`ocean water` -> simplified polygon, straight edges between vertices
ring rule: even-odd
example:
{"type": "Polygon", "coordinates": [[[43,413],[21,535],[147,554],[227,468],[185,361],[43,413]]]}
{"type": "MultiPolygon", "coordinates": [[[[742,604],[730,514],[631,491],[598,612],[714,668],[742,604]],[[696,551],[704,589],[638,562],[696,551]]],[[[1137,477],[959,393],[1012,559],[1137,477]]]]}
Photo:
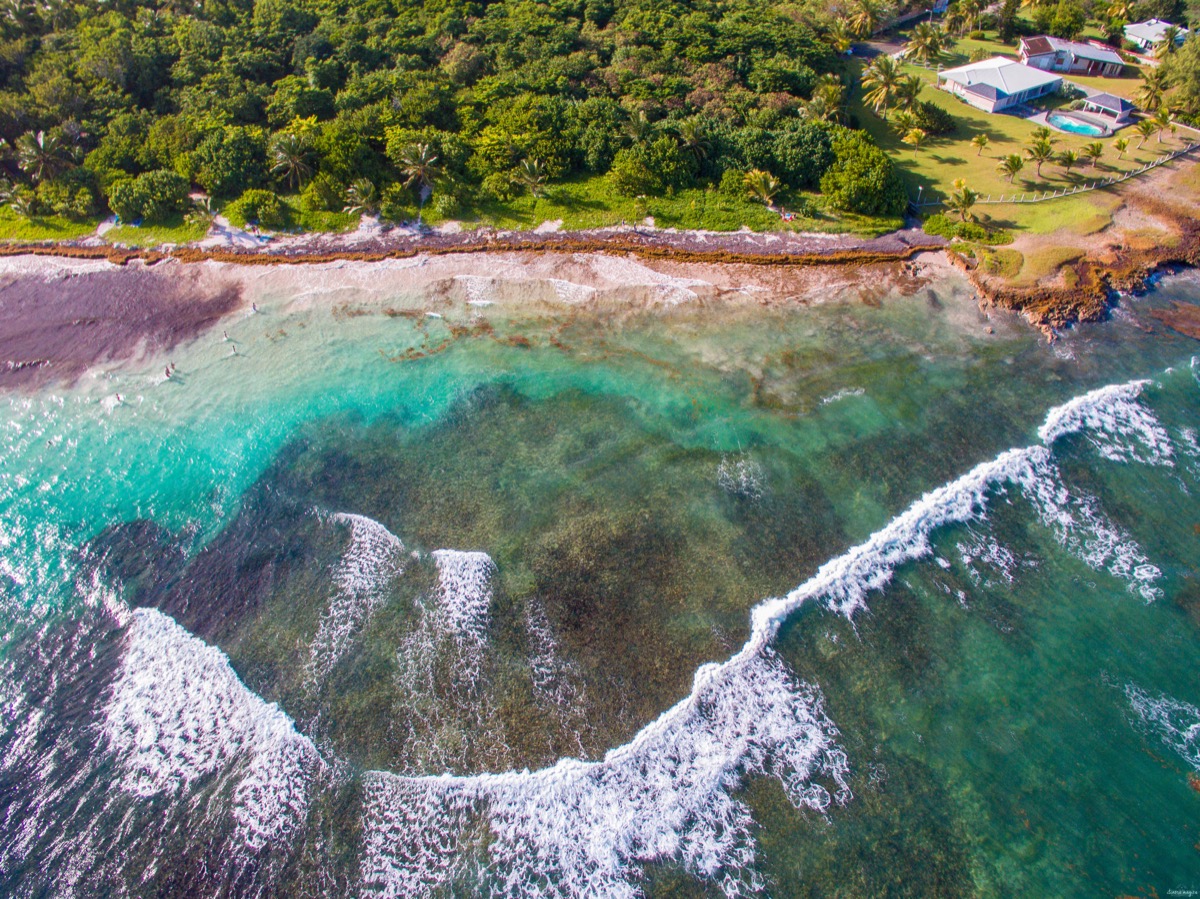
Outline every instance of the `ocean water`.
{"type": "Polygon", "coordinates": [[[1195,342],[1162,329],[1146,313],[1173,300],[1200,301],[1200,276],[1184,271],[1052,345],[1005,314],[980,312],[963,283],[951,279],[910,296],[842,296],[780,310],[691,303],[621,316],[490,301],[486,279],[426,316],[418,296],[380,304],[267,295],[180,347],[0,396],[0,894],[17,896],[1159,896],[1200,888],[1200,369],[1195,342]]]}

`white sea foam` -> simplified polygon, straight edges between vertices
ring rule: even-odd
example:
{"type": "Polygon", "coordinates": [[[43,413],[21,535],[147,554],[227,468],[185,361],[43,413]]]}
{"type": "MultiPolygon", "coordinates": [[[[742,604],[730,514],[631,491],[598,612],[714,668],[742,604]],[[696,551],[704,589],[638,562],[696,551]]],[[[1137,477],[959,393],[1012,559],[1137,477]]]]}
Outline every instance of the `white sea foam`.
{"type": "Polygon", "coordinates": [[[1075,398],[1051,411],[1037,434],[1046,445],[1052,445],[1059,437],[1073,433],[1083,433],[1104,458],[1117,462],[1137,461],[1158,465],[1172,465],[1173,449],[1169,436],[1157,419],[1138,399],[1149,381],[1135,381],[1104,387],[1075,398]]]}
{"type": "Polygon", "coordinates": [[[1006,584],[1012,584],[1014,580],[1014,571],[1017,566],[1017,561],[1011,550],[1004,546],[992,535],[972,532],[969,538],[956,544],[961,560],[975,583],[979,584],[985,580],[978,570],[977,563],[980,563],[998,574],[1006,584]]]}
{"type": "Polygon", "coordinates": [[[1125,686],[1125,694],[1132,707],[1143,723],[1159,736],[1163,742],[1180,755],[1194,769],[1200,773],[1200,708],[1166,695],[1153,696],[1131,683],[1125,686]]]}
{"type": "Polygon", "coordinates": [[[141,797],[179,793],[205,778],[236,770],[241,776],[234,794],[233,814],[246,845],[257,849],[273,838],[286,839],[306,817],[312,774],[324,765],[314,745],[294,729],[291,719],[274,704],[265,701],[242,684],[222,651],[189,634],[170,617],[152,609],[137,609],[132,615],[127,646],[103,716],[105,733],[121,767],[120,788],[141,797]]]}
{"type": "Polygon", "coordinates": [[[886,587],[899,566],[930,554],[930,534],[939,527],[983,518],[990,494],[1018,486],[1061,541],[1094,567],[1105,567],[1150,599],[1157,573],[1130,539],[1100,515],[1093,499],[1072,497],[1062,483],[1050,446],[1066,434],[1084,431],[1107,459],[1171,465],[1171,444],[1153,414],[1136,402],[1145,382],[1098,390],[1051,411],[1039,434],[1045,444],[1006,452],[920,499],[866,541],[829,562],[786,597],[765,600],[751,611],[751,636],[741,651],[724,663],[698,668],[691,694],[597,764],[567,759],[544,771],[458,777],[401,777],[376,771],[367,778],[364,819],[363,884],[367,890],[386,896],[425,896],[452,884],[466,864],[458,844],[471,820],[485,822],[491,836],[474,876],[483,877],[492,896],[637,896],[642,862],[673,859],[697,875],[713,878],[728,897],[748,894],[762,888],[753,867],[755,852],[748,811],[733,795],[747,775],[764,773],[779,777],[794,804],[819,809],[846,797],[847,760],[835,743],[836,729],[824,715],[818,690],[791,679],[770,646],[782,622],[806,603],[817,602],[848,616],[864,608],[867,596],[886,587]],[[833,797],[813,780],[819,772],[837,786],[833,797]]]}
{"type": "Polygon", "coordinates": [[[492,581],[496,571],[494,561],[485,553],[443,549],[432,552],[438,571],[437,600],[441,624],[461,642],[482,643],[485,639],[490,617],[490,607],[493,596],[492,581]]]}
{"type": "Polygon", "coordinates": [[[731,494],[746,499],[757,500],[763,498],[765,475],[761,465],[752,459],[742,455],[735,457],[724,456],[717,467],[717,483],[722,489],[731,494]]]}
{"type": "Polygon", "coordinates": [[[583,896],[634,897],[644,861],[673,858],[697,875],[715,879],[728,896],[750,895],[763,887],[751,867],[755,852],[750,811],[732,794],[748,774],[765,774],[777,778],[795,805],[823,811],[834,801],[848,798],[846,757],[835,745],[836,730],[824,713],[818,690],[795,681],[771,652],[711,667],[694,693],[625,745],[595,764],[567,759],[543,771],[457,777],[406,778],[380,772],[370,773],[365,782],[364,888],[380,896],[430,896],[464,870],[459,843],[468,822],[478,815],[489,831],[488,856],[474,873],[494,896],[563,897],[583,896]],[[835,795],[814,780],[824,776],[835,795]]]}
{"type": "Polygon", "coordinates": [[[491,618],[495,564],[486,553],[438,549],[431,554],[439,575],[434,590],[416,600],[414,622],[400,642],[396,655],[397,671],[395,685],[402,698],[400,704],[408,711],[406,750],[410,765],[418,769],[464,767],[468,758],[482,754],[494,760],[508,757],[491,726],[494,706],[486,675],[495,658],[487,639],[491,618]],[[465,729],[477,735],[474,741],[460,739],[465,729]]]}
{"type": "Polygon", "coordinates": [[[390,581],[405,572],[404,547],[401,541],[379,522],[365,516],[340,513],[333,516],[333,521],[350,527],[350,541],[332,576],[336,592],[319,622],[317,632],[311,645],[308,675],[315,684],[322,681],[342,657],[374,613],[387,600],[387,588],[390,581]]]}
{"type": "Polygon", "coordinates": [[[821,399],[820,405],[825,406],[847,398],[856,397],[865,395],[865,389],[861,388],[845,388],[821,399]]]}

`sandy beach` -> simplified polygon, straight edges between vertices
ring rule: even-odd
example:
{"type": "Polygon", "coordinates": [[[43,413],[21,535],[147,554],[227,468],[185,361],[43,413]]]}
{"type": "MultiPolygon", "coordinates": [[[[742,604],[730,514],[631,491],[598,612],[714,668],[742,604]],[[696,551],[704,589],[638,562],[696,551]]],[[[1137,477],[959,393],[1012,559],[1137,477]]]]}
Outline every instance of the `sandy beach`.
{"type": "Polygon", "coordinates": [[[910,296],[947,277],[960,277],[941,251],[927,251],[905,260],[849,265],[793,266],[639,258],[631,254],[527,252],[426,255],[373,261],[346,259],[290,265],[248,265],[225,261],[185,262],[175,259],[114,261],[51,255],[25,255],[0,257],[0,386],[18,386],[73,379],[94,364],[164,351],[216,325],[222,317],[251,310],[256,303],[282,299],[295,308],[326,305],[348,314],[470,314],[490,306],[533,312],[587,312],[612,318],[654,311],[799,307],[834,301],[877,303],[886,295],[910,296]]]}

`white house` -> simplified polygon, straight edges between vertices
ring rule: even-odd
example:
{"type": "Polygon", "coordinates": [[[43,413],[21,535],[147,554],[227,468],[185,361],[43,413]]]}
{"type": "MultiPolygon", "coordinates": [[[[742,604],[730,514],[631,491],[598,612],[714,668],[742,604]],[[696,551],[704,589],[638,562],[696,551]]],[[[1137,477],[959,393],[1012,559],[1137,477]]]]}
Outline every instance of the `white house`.
{"type": "Polygon", "coordinates": [[[1047,71],[1114,77],[1120,75],[1124,67],[1124,62],[1118,53],[1111,48],[1087,43],[1068,41],[1050,36],[1043,35],[1021,39],[1019,53],[1021,62],[1029,66],[1047,71]]]}
{"type": "Polygon", "coordinates": [[[1025,65],[1012,59],[1000,56],[938,72],[938,86],[953,93],[968,104],[988,112],[998,112],[1058,91],[1063,81],[1061,76],[1025,65]]]}
{"type": "MultiPolygon", "coordinates": [[[[1144,52],[1153,53],[1160,43],[1161,44],[1168,29],[1174,27],[1172,23],[1155,18],[1146,21],[1125,26],[1124,32],[1125,38],[1144,52]]],[[[1179,25],[1179,34],[1176,39],[1177,44],[1182,44],[1188,33],[1188,29],[1179,25]]]]}

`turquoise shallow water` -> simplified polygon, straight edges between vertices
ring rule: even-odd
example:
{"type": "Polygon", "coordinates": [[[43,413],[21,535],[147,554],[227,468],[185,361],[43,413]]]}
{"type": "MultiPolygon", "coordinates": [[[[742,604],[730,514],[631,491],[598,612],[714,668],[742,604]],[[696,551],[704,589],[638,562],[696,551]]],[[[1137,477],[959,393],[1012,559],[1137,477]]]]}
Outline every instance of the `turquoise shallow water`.
{"type": "Polygon", "coordinates": [[[1149,307],[1200,298],[1197,276],[1185,272],[1050,347],[1022,325],[980,313],[958,282],[868,306],[854,298],[796,310],[678,309],[617,318],[461,305],[440,318],[310,308],[278,295],[165,356],[91,372],[78,383],[1,397],[0,580],[4,630],[0,739],[0,890],[17,895],[410,895],[1147,896],[1200,887],[1200,682],[1197,677],[1200,391],[1185,338],[1143,330],[1149,307]]]}

